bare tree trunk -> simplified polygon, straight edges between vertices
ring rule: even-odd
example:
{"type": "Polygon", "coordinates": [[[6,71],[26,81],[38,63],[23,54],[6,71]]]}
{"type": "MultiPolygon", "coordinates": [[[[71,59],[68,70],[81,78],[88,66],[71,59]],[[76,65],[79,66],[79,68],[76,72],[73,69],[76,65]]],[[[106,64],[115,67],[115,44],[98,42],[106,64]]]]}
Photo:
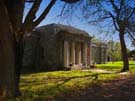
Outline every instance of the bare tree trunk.
{"type": "Polygon", "coordinates": [[[18,42],[15,43],[15,70],[16,76],[15,81],[16,91],[16,95],[14,96],[20,96],[21,94],[19,87],[21,73],[22,65],[24,51],[23,38],[20,38],[18,42]]]}
{"type": "MultiPolygon", "coordinates": [[[[5,63],[8,61],[4,60],[5,61],[4,65],[7,64],[9,64],[13,68],[14,75],[12,75],[9,73],[10,78],[8,79],[13,78],[12,82],[13,81],[14,81],[14,85],[11,86],[14,87],[13,91],[15,92],[10,94],[12,95],[9,96],[17,96],[21,95],[19,87],[20,78],[22,63],[23,53],[23,49],[22,40],[24,39],[16,39],[20,36],[18,35],[22,35],[22,32],[21,34],[19,33],[21,25],[22,25],[22,21],[24,6],[25,0],[9,0],[3,1],[5,0],[1,1],[1,3],[3,6],[5,10],[5,16],[4,14],[2,18],[1,16],[1,20],[6,23],[7,22],[7,25],[0,25],[3,27],[0,27],[1,28],[6,31],[9,27],[11,31],[10,31],[7,33],[11,36],[9,36],[9,39],[7,39],[7,45],[9,42],[9,46],[11,44],[13,44],[9,47],[13,49],[12,50],[13,55],[9,57],[6,58],[10,59],[11,58],[12,65],[8,63],[5,63]],[[3,19],[6,20],[6,21],[3,21],[3,19]],[[16,38],[15,36],[16,34],[16,38]],[[13,59],[13,63],[12,61],[13,59]],[[5,19],[6,18],[8,19],[5,19]]],[[[8,37],[7,35],[1,32],[1,34],[4,34],[6,38],[7,37],[8,37]]],[[[4,58],[6,56],[4,55],[0,57],[0,58],[4,58]]],[[[11,89],[7,89],[7,90],[9,93],[11,89]]],[[[2,8],[0,8],[2,12],[0,13],[3,13],[2,8]]],[[[5,43],[3,43],[4,48],[5,47],[5,43]]],[[[10,71],[11,71],[10,69],[11,67],[8,67],[10,71]]],[[[3,51],[5,51],[4,49],[3,51]]],[[[7,75],[6,73],[5,75],[7,75]]]]}
{"type": "Polygon", "coordinates": [[[13,97],[15,94],[16,89],[15,82],[15,59],[13,40],[13,34],[12,34],[13,32],[8,16],[7,10],[5,6],[2,2],[1,0],[0,3],[0,17],[1,15],[0,20],[0,87],[1,91],[0,92],[1,92],[0,97],[6,97],[4,96],[13,97]]]}
{"type": "Polygon", "coordinates": [[[124,31],[120,31],[119,36],[120,37],[121,49],[122,54],[123,66],[122,71],[121,69],[122,72],[130,70],[129,69],[129,65],[127,51],[126,46],[124,38],[124,31]]]}

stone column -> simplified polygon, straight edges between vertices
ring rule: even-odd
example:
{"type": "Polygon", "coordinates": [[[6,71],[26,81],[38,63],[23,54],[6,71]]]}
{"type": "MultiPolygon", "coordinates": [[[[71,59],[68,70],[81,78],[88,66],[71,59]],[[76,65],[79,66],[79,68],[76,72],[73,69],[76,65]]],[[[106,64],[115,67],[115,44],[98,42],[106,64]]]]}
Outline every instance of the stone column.
{"type": "Polygon", "coordinates": [[[106,44],[105,53],[106,53],[105,56],[106,60],[105,58],[105,63],[108,62],[108,58],[107,60],[108,56],[107,46],[106,44]]]}
{"type": "Polygon", "coordinates": [[[100,59],[100,63],[102,64],[104,60],[103,53],[103,47],[101,45],[100,50],[100,54],[101,58],[100,59]]]}
{"type": "Polygon", "coordinates": [[[78,63],[79,65],[79,61],[78,50],[78,43],[76,43],[75,51],[76,49],[75,53],[76,51],[75,59],[77,60],[75,60],[77,65],[78,63]]]}
{"type": "Polygon", "coordinates": [[[75,42],[72,42],[71,47],[71,61],[74,67],[75,64],[75,42]]]}
{"type": "Polygon", "coordinates": [[[82,62],[82,58],[81,54],[82,56],[81,44],[79,43],[77,43],[76,48],[76,58],[77,64],[81,64],[82,62]]]}
{"type": "Polygon", "coordinates": [[[76,43],[76,64],[79,64],[79,54],[78,43],[76,43]]]}
{"type": "Polygon", "coordinates": [[[83,46],[83,63],[86,67],[87,65],[87,43],[84,43],[83,46]]]}
{"type": "Polygon", "coordinates": [[[77,55],[76,60],[77,58],[77,64],[81,64],[81,45],[82,44],[78,43],[76,49],[77,55]]]}
{"type": "Polygon", "coordinates": [[[68,48],[69,44],[67,40],[65,40],[64,43],[64,67],[68,67],[69,65],[69,46],[68,48]]]}
{"type": "Polygon", "coordinates": [[[92,51],[91,44],[88,44],[87,49],[87,65],[90,65],[92,61],[91,62],[92,58],[92,51]]]}

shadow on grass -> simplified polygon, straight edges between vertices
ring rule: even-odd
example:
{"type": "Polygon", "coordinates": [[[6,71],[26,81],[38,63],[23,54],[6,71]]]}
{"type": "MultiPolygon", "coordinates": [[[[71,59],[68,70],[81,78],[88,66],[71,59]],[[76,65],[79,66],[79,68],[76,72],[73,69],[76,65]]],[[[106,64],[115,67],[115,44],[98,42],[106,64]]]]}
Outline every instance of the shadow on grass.
{"type": "MultiPolygon", "coordinates": [[[[78,78],[87,78],[88,80],[90,80],[90,83],[89,83],[90,85],[96,85],[96,84],[99,84],[100,82],[99,79],[98,79],[100,75],[105,75],[105,74],[112,74],[112,73],[95,73],[95,74],[91,74],[91,75],[84,75],[85,76],[61,77],[61,78],[56,78],[55,77],[50,79],[50,80],[53,79],[54,81],[52,82],[56,84],[52,86],[49,86],[42,89],[43,89],[38,91],[38,92],[29,91],[29,89],[28,90],[26,90],[23,92],[24,93],[22,97],[24,96],[24,97],[26,96],[26,97],[31,97],[32,99],[34,97],[36,98],[38,96],[39,98],[48,98],[48,96],[50,97],[51,96],[53,98],[54,97],[60,96],[61,94],[64,94],[70,92],[70,91],[74,91],[77,88],[78,89],[79,86],[77,85],[78,83],[80,83],[80,81],[79,82],[77,82],[77,84],[73,85],[74,87],[72,87],[71,88],[66,86],[66,85],[63,84],[65,84],[68,83],[70,80],[73,80],[78,78]],[[54,80],[55,78],[56,80],[54,80]],[[56,81],[56,82],[53,82],[56,81]],[[25,94],[26,93],[26,94],[25,94]],[[35,96],[36,95],[36,96],[35,96]]],[[[47,82],[45,83],[45,82],[41,82],[39,81],[38,83],[36,80],[35,82],[26,82],[26,85],[23,85],[23,86],[27,86],[28,84],[29,86],[40,85],[40,84],[46,84],[47,82]],[[32,83],[31,85],[30,83],[32,83]]],[[[22,81],[25,82],[25,81],[22,81]]],[[[85,80],[85,79],[84,79],[85,80]]]]}
{"type": "MultiPolygon", "coordinates": [[[[62,92],[53,96],[51,93],[48,93],[48,95],[40,97],[35,97],[34,99],[31,91],[30,93],[32,94],[28,96],[35,100],[47,100],[51,101],[55,99],[55,101],[134,101],[135,99],[135,95],[134,97],[135,92],[131,93],[133,92],[131,91],[135,91],[134,85],[135,84],[135,80],[134,76],[133,78],[122,79],[118,79],[109,81],[106,81],[106,83],[104,83],[108,85],[101,85],[98,83],[97,82],[100,75],[108,74],[109,75],[111,73],[103,73],[97,74],[98,73],[94,74],[82,76],[80,76],[64,78],[62,83],[56,85],[56,86],[48,88],[48,90],[46,91],[52,91],[56,89],[57,90],[61,91],[62,92]],[[92,84],[94,81],[94,84],[89,88],[79,91],[78,93],[76,89],[75,88],[75,92],[66,88],[62,87],[62,88],[60,87],[69,81],[73,79],[79,78],[83,78],[87,77],[90,77],[92,80],[92,84]],[[63,91],[66,90],[67,90],[67,93],[63,91]],[[71,94],[74,93],[74,95],[71,94]],[[122,81],[124,80],[124,82],[122,81]],[[109,86],[108,84],[109,82],[109,86]],[[132,85],[132,89],[131,87],[132,85]],[[47,97],[48,96],[50,97],[47,97]]],[[[47,92],[44,91],[40,92],[38,92],[38,95],[42,95],[47,92]]]]}

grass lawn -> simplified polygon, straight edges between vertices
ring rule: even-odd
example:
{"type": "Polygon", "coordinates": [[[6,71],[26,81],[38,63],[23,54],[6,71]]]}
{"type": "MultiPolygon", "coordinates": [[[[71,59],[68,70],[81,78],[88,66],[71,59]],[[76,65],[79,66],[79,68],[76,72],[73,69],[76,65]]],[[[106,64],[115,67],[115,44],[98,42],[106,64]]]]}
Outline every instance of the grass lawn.
{"type": "MultiPolygon", "coordinates": [[[[54,99],[65,94],[66,94],[79,91],[85,89],[86,89],[92,85],[99,85],[105,81],[107,80],[111,80],[115,78],[121,77],[121,75],[116,73],[111,74],[103,73],[99,73],[92,71],[88,71],[75,70],[71,71],[62,71],[44,72],[37,73],[23,74],[21,77],[21,81],[20,86],[22,94],[22,97],[18,99],[28,98],[27,99],[43,98],[41,99],[54,99]]],[[[97,64],[96,67],[102,69],[117,71],[121,69],[122,67],[122,62],[115,62],[113,63],[101,64],[97,64]]],[[[131,71],[135,73],[135,63],[134,61],[130,61],[130,67],[131,71]]]]}
{"type": "MultiPolygon", "coordinates": [[[[122,61],[119,61],[115,62],[109,62],[105,64],[98,64],[97,63],[96,68],[109,70],[112,71],[120,71],[122,69],[123,63],[122,61]]],[[[130,69],[131,72],[135,73],[135,61],[129,61],[129,65],[130,69]]]]}
{"type": "Polygon", "coordinates": [[[85,89],[91,85],[95,84],[99,84],[104,81],[106,80],[110,80],[120,76],[119,74],[111,74],[99,73],[88,71],[75,70],[73,71],[64,71],[46,72],[36,73],[30,74],[26,74],[21,76],[21,80],[20,87],[22,92],[22,96],[21,98],[55,98],[57,96],[61,96],[66,93],[71,92],[78,91],[84,89],[85,89]]]}

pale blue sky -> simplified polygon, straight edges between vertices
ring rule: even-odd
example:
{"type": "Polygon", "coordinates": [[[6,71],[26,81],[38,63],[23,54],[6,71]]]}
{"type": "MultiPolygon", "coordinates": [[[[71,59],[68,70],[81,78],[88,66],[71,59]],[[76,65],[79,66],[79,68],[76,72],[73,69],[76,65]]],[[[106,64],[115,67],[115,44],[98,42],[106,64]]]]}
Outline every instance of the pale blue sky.
{"type": "MultiPolygon", "coordinates": [[[[53,23],[58,23],[62,24],[69,25],[65,19],[61,19],[57,17],[61,12],[62,8],[64,4],[64,2],[62,2],[59,0],[57,0],[56,4],[55,4],[47,16],[38,26],[41,26],[53,23]]],[[[71,26],[84,30],[90,34],[92,36],[94,36],[99,38],[99,37],[104,35],[102,34],[103,35],[99,34],[98,33],[98,28],[95,27],[90,25],[86,22],[82,20],[80,20],[76,18],[74,18],[72,22],[73,23],[70,23],[71,26]],[[97,33],[98,35],[98,36],[96,35],[97,33]]],[[[51,0],[43,0],[43,1],[38,12],[36,16],[39,16],[42,12],[46,6],[49,2],[51,0]]],[[[131,47],[131,43],[130,40],[126,39],[126,43],[128,48],[132,50],[133,49],[135,48],[133,47],[131,47]]],[[[24,17],[26,15],[28,11],[31,6],[32,5],[28,4],[27,3],[26,8],[24,13],[24,17]]],[[[111,41],[112,39],[116,41],[120,40],[119,39],[118,35],[117,35],[113,36],[113,39],[111,36],[110,39],[111,41]]]]}

